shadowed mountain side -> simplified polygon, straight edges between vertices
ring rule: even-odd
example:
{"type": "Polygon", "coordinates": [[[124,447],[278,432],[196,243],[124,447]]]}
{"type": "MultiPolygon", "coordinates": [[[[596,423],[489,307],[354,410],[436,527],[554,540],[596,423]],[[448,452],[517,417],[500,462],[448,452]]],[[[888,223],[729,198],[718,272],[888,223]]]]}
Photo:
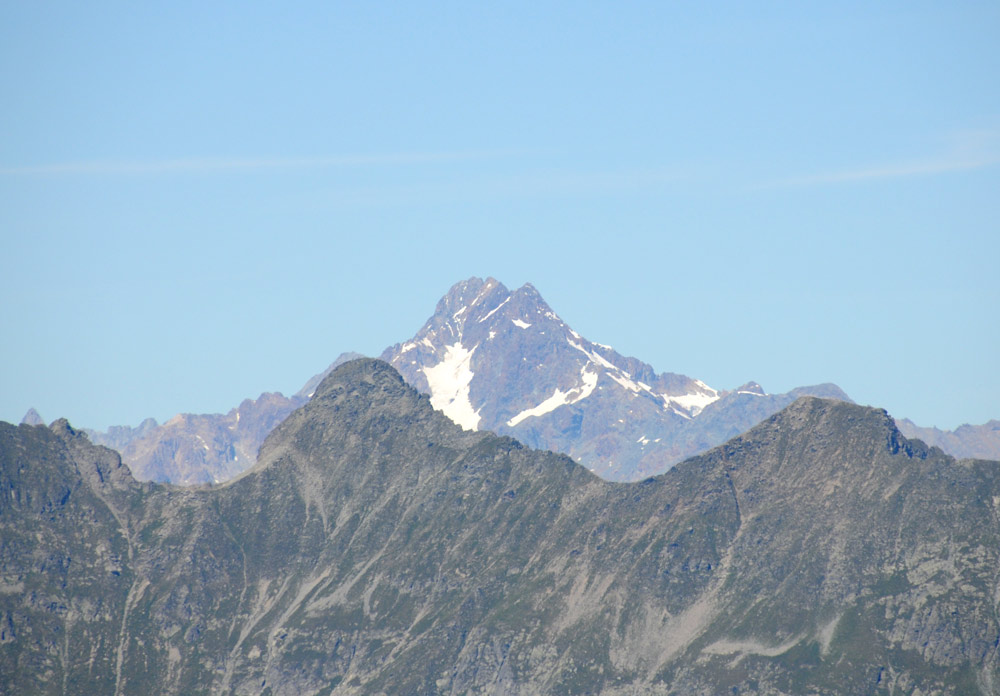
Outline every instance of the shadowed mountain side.
{"type": "Polygon", "coordinates": [[[273,431],[253,468],[229,484],[201,490],[135,484],[108,450],[92,447],[67,428],[0,426],[0,487],[0,519],[5,547],[0,614],[5,622],[0,668],[13,692],[61,693],[84,684],[91,693],[210,693],[335,694],[424,693],[808,693],[929,692],[996,693],[998,623],[993,592],[1000,536],[993,500],[1000,499],[997,462],[958,462],[900,434],[884,411],[805,397],[740,437],[657,478],[630,484],[604,482],[562,455],[528,450],[509,438],[459,429],[380,361],[362,360],[343,365],[320,384],[313,399],[273,431]],[[81,593],[80,577],[107,593],[81,593]],[[35,543],[33,529],[52,541],[35,543]],[[87,658],[100,645],[101,661],[87,658]]]}

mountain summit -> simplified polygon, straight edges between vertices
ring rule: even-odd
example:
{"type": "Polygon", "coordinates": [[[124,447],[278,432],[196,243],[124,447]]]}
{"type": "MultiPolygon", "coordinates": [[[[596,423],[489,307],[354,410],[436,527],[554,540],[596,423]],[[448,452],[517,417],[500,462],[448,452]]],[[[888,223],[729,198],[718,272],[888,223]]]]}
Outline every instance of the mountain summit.
{"type": "Polygon", "coordinates": [[[567,453],[603,477],[615,480],[635,480],[665,471],[674,463],[718,444],[748,428],[805,393],[848,400],[846,395],[833,385],[799,389],[790,394],[770,395],[754,382],[729,392],[716,390],[699,380],[675,373],[657,373],[652,366],[582,337],[558,316],[530,283],[511,291],[495,279],[472,278],[453,286],[438,304],[434,314],[411,340],[388,348],[381,357],[395,367],[411,385],[431,396],[431,404],[467,430],[485,429],[512,436],[533,447],[567,453]]]}

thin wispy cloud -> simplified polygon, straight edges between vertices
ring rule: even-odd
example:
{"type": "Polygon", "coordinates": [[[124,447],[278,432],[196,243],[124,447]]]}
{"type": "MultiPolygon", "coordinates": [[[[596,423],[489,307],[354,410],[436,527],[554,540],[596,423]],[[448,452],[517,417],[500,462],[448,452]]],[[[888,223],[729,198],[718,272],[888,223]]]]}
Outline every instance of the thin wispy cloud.
{"type": "Polygon", "coordinates": [[[418,152],[344,155],[340,156],[275,158],[261,157],[201,157],[140,161],[103,160],[0,167],[0,174],[9,175],[138,175],[161,174],[200,174],[248,171],[324,169],[369,166],[412,165],[502,158],[519,153],[509,150],[471,150],[467,151],[418,152]]]}
{"type": "Polygon", "coordinates": [[[690,168],[663,168],[623,169],[608,171],[580,170],[530,170],[502,176],[469,177],[417,182],[399,185],[350,188],[330,191],[325,195],[324,204],[338,206],[374,206],[453,203],[489,200],[616,195],[658,190],[693,181],[699,172],[690,168]]]}
{"type": "Polygon", "coordinates": [[[943,159],[939,160],[918,161],[839,171],[781,179],[768,183],[768,187],[787,187],[858,182],[867,180],[888,179],[932,175],[971,170],[987,167],[997,163],[998,159],[986,159],[964,160],[943,159]]]}
{"type": "Polygon", "coordinates": [[[982,130],[957,133],[950,138],[951,146],[945,153],[936,157],[876,165],[784,178],[764,183],[756,188],[803,187],[937,175],[981,169],[1000,164],[1000,131],[982,130]]]}

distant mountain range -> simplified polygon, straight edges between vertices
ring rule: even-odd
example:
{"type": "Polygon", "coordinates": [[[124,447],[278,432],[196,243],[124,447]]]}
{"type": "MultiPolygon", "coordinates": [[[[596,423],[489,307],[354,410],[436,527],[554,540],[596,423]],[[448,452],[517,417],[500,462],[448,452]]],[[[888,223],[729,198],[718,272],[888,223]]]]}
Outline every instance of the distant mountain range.
{"type": "Polygon", "coordinates": [[[953,431],[942,430],[937,428],[918,426],[908,419],[896,420],[898,427],[906,437],[922,440],[928,444],[939,448],[957,458],[967,458],[1000,460],[1000,420],[993,420],[981,425],[963,425],[953,431]]]}
{"type": "Polygon", "coordinates": [[[301,390],[289,398],[279,393],[263,393],[256,399],[247,399],[226,414],[180,414],[159,426],[154,419],[147,419],[136,428],[116,426],[105,432],[83,429],[93,443],[119,451],[137,479],[173,483],[182,485],[215,484],[231,479],[254,464],[260,446],[271,431],[295,409],[307,402],[319,381],[334,368],[347,361],[361,356],[355,353],[344,353],[325,371],[311,378],[301,390]]]}
{"type": "MultiPolygon", "coordinates": [[[[490,354],[463,326],[439,324],[447,376],[429,368],[434,397],[418,394],[385,361],[359,360],[342,365],[317,386],[313,397],[272,431],[252,468],[220,486],[183,489],[135,481],[114,451],[94,445],[62,420],[49,427],[0,424],[0,689],[3,693],[352,695],[359,694],[597,694],[1000,694],[1000,630],[996,582],[1000,559],[1000,467],[997,462],[960,461],[901,435],[885,411],[804,396],[738,437],[657,477],[634,483],[604,482],[564,455],[526,449],[514,439],[461,428],[430,406],[432,399],[466,419],[513,419],[553,396],[545,387],[520,404],[492,400],[475,389],[473,356],[490,354]]],[[[708,388],[680,377],[650,375],[570,335],[584,359],[560,398],[578,407],[620,378],[626,391],[672,413],[671,397],[713,397],[708,388]]],[[[559,319],[517,313],[507,323],[542,324],[553,333],[559,319]]],[[[477,324],[493,307],[477,310],[481,287],[460,304],[477,324]]],[[[693,398],[676,406],[683,423],[699,419],[693,398]]]]}
{"type": "MultiPolygon", "coordinates": [[[[465,428],[511,435],[532,447],[566,453],[608,480],[631,481],[664,472],[679,461],[717,446],[806,394],[849,401],[849,397],[833,383],[801,388],[782,394],[769,394],[753,381],[731,390],[717,390],[696,379],[673,373],[656,373],[652,366],[582,337],[560,319],[530,283],[512,292],[495,279],[471,278],[452,287],[439,303],[433,315],[413,338],[385,349],[381,357],[395,367],[413,387],[430,395],[432,404],[465,428]]],[[[358,354],[344,354],[291,397],[273,393],[247,400],[226,414],[180,415],[160,426],[149,418],[138,427],[118,426],[106,432],[86,431],[94,442],[118,449],[138,479],[187,484],[224,482],[252,465],[262,441],[281,420],[307,400],[321,379],[335,366],[358,354]]],[[[904,433],[924,439],[955,455],[1000,459],[1000,432],[995,425],[965,426],[953,432],[919,428],[905,420],[899,424],[904,433]]]]}

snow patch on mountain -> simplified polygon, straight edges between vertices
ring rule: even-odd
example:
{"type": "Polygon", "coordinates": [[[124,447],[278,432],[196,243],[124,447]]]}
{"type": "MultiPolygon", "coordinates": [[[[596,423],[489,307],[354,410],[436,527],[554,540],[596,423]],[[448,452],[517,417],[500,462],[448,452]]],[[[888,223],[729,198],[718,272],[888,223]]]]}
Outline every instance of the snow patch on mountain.
{"type": "MultiPolygon", "coordinates": [[[[644,392],[662,399],[664,403],[664,408],[672,411],[685,418],[691,418],[698,415],[706,406],[720,398],[718,392],[699,380],[694,381],[701,391],[676,396],[667,394],[656,394],[648,384],[633,380],[629,374],[616,366],[595,351],[589,350],[582,345],[570,339],[566,339],[569,345],[585,354],[590,361],[606,369],[608,377],[625,389],[637,395],[644,392]]],[[[602,344],[591,344],[599,346],[602,344]]]]}
{"type": "MultiPolygon", "coordinates": [[[[621,374],[609,374],[608,376],[625,389],[637,394],[643,391],[643,386],[645,386],[630,379],[623,373],[621,374]]],[[[647,385],[644,391],[649,391],[649,387],[647,385]]]]}
{"type": "Polygon", "coordinates": [[[551,396],[533,408],[524,410],[507,421],[508,427],[513,427],[527,418],[540,416],[550,412],[562,406],[578,402],[590,396],[597,384],[598,372],[588,372],[585,365],[581,371],[582,384],[574,389],[565,392],[557,388],[551,396]]]}
{"type": "Polygon", "coordinates": [[[471,358],[476,349],[468,350],[460,342],[445,346],[445,355],[442,361],[435,366],[422,368],[430,389],[432,406],[443,413],[466,430],[477,430],[480,417],[479,412],[473,408],[470,399],[470,385],[474,375],[471,369],[471,358]]]}
{"type": "Polygon", "coordinates": [[[691,416],[696,416],[703,411],[705,407],[719,399],[718,393],[712,390],[713,393],[693,393],[677,396],[664,395],[664,399],[669,401],[671,404],[675,404],[688,411],[691,416]]]}
{"type": "Polygon", "coordinates": [[[519,319],[512,319],[512,323],[520,328],[525,329],[529,328],[532,325],[519,319]]]}

